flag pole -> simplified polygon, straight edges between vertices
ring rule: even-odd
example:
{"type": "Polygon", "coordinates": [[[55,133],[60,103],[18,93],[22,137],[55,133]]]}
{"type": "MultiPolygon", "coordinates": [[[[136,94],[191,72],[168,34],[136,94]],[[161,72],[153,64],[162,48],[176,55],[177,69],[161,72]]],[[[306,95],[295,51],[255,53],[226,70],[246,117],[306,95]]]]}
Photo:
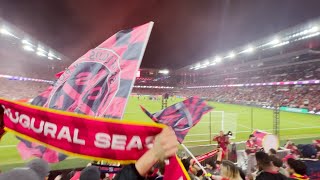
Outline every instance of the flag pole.
{"type": "Polygon", "coordinates": [[[206,175],[207,173],[207,172],[204,168],[196,158],[189,150],[185,145],[181,143],[181,145],[188,154],[193,158],[195,162],[201,169],[206,175]]]}

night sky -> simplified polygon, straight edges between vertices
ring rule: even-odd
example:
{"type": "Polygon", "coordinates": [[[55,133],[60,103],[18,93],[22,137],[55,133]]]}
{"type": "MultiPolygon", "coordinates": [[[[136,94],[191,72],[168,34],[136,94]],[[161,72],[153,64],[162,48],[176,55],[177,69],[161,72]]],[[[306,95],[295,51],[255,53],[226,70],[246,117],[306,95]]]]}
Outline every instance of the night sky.
{"type": "Polygon", "coordinates": [[[0,0],[0,16],[22,30],[73,60],[85,53],[89,49],[93,48],[118,31],[122,29],[133,27],[151,21],[155,23],[141,67],[158,68],[177,68],[191,64],[221,52],[226,51],[241,45],[245,45],[251,41],[259,39],[295,25],[320,16],[320,0],[314,0],[125,0],[0,0]]]}

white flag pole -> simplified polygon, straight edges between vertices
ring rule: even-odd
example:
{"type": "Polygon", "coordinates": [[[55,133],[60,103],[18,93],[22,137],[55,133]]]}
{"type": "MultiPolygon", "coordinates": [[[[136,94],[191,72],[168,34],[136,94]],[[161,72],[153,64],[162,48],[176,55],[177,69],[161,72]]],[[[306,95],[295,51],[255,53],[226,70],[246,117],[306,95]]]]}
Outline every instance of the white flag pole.
{"type": "Polygon", "coordinates": [[[184,151],[185,149],[187,153],[193,158],[196,163],[206,175],[207,173],[207,172],[204,168],[196,158],[189,150],[185,145],[181,143],[181,145],[184,149],[184,151]]]}

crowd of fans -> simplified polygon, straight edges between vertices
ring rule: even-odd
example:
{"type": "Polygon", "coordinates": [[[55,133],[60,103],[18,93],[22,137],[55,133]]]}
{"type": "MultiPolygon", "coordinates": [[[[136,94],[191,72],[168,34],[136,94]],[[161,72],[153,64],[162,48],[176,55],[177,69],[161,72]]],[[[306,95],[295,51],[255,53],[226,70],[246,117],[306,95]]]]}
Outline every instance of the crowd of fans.
{"type": "Polygon", "coordinates": [[[203,85],[215,85],[234,84],[257,83],[271,82],[290,81],[296,81],[309,80],[320,79],[320,62],[311,63],[292,65],[280,66],[274,65],[267,68],[258,67],[254,67],[247,69],[242,70],[234,67],[231,67],[221,68],[221,72],[206,74],[205,73],[194,76],[196,77],[191,76],[187,76],[186,80],[184,84],[188,86],[203,85]],[[228,68],[231,70],[226,70],[228,68]]]}
{"type": "Polygon", "coordinates": [[[274,106],[278,105],[299,108],[307,108],[309,111],[318,112],[320,111],[320,100],[314,97],[320,97],[320,91],[319,86],[315,85],[297,85],[295,86],[266,86],[244,87],[206,88],[200,89],[190,89],[181,91],[185,96],[194,96],[196,90],[197,94],[196,95],[215,101],[219,102],[223,102],[237,104],[242,104],[264,106],[274,106]]]}
{"type": "MultiPolygon", "coordinates": [[[[205,168],[201,170],[202,168],[196,164],[192,158],[187,156],[181,157],[182,164],[192,180],[212,179],[215,180],[269,180],[284,180],[288,179],[295,180],[316,180],[320,179],[320,140],[315,140],[312,144],[302,145],[296,145],[289,140],[282,149],[287,149],[289,153],[282,158],[277,154],[277,150],[271,149],[268,153],[261,151],[255,152],[256,166],[249,170],[244,170],[237,166],[237,164],[229,160],[215,161],[212,159],[205,160],[205,168]]],[[[19,179],[30,180],[44,180],[48,178],[56,180],[109,180],[113,179],[118,180],[160,180],[164,178],[166,159],[176,154],[178,150],[178,143],[174,131],[170,128],[165,128],[161,133],[157,135],[152,148],[148,151],[134,164],[126,165],[116,173],[111,174],[107,173],[102,173],[100,166],[95,163],[93,164],[89,163],[86,168],[80,170],[76,170],[65,172],[56,176],[50,176],[50,169],[48,163],[40,159],[31,160],[25,167],[17,168],[4,173],[0,173],[0,180],[15,180],[19,179]]],[[[174,169],[169,170],[174,172],[174,169]]]]}
{"type": "Polygon", "coordinates": [[[34,98],[37,96],[46,89],[49,85],[48,83],[43,83],[26,81],[14,80],[9,80],[0,78],[0,96],[1,98],[5,98],[13,100],[30,99],[34,98]]]}

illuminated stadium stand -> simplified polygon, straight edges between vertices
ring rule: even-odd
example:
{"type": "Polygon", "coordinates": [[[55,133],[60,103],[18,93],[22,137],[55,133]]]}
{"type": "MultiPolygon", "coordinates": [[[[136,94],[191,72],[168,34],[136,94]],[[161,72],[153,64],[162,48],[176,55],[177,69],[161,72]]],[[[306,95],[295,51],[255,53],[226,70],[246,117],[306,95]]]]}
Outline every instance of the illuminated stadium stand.
{"type": "Polygon", "coordinates": [[[56,73],[61,71],[71,63],[69,59],[51,48],[36,40],[27,34],[0,18],[0,56],[1,60],[0,71],[0,81],[1,85],[0,92],[0,96],[3,97],[12,99],[29,98],[34,97],[48,86],[48,82],[54,80],[56,73]]]}
{"type": "MultiPolygon", "coordinates": [[[[160,86],[166,84],[176,88],[170,90],[184,96],[199,95],[215,101],[258,106],[271,107],[277,104],[285,105],[293,107],[306,108],[312,113],[316,113],[320,111],[320,104],[315,97],[319,97],[318,86],[320,79],[320,18],[298,25],[265,38],[248,44],[244,46],[227,51],[224,53],[218,53],[212,57],[195,64],[184,67],[171,73],[169,78],[163,82],[145,81],[145,83],[136,83],[136,85],[145,86],[160,86]],[[304,95],[299,97],[299,93],[304,95]],[[196,88],[197,94],[194,94],[196,88]]],[[[163,92],[159,90],[145,88],[139,92],[148,94],[152,93],[155,94],[163,92]]]]}
{"type": "Polygon", "coordinates": [[[278,67],[284,67],[309,63],[315,63],[319,62],[319,52],[320,19],[316,19],[303,24],[298,25],[265,38],[231,50],[222,53],[218,52],[217,54],[198,63],[181,68],[175,73],[181,76],[186,76],[184,84],[189,83],[200,82],[197,80],[205,78],[209,79],[217,76],[237,74],[255,71],[261,71],[278,67]]]}

